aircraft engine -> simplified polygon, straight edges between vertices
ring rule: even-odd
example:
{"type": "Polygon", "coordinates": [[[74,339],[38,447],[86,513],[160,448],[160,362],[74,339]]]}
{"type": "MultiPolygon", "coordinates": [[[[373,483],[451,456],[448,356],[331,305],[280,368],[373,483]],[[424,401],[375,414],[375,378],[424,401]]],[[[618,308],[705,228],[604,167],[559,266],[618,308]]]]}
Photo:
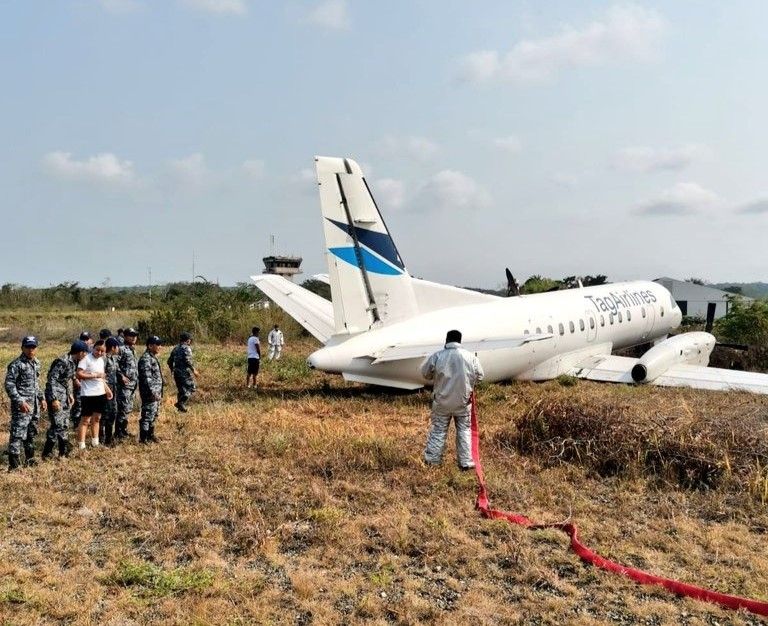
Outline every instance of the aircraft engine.
{"type": "Polygon", "coordinates": [[[667,339],[656,345],[645,353],[631,371],[631,376],[636,383],[644,383],[651,382],[668,370],[671,366],[682,364],[707,366],[709,362],[709,358],[717,339],[709,333],[703,332],[692,332],[681,334],[667,339]]]}

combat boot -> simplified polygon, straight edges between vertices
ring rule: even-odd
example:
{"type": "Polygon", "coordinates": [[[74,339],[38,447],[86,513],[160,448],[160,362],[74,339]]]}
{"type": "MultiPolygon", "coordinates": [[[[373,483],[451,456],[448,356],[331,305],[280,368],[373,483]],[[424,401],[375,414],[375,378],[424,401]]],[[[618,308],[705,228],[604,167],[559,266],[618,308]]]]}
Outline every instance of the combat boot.
{"type": "Polygon", "coordinates": [[[159,443],[160,441],[155,435],[154,429],[154,425],[150,425],[148,433],[147,438],[149,442],[155,443],[159,443]]]}
{"type": "Polygon", "coordinates": [[[35,449],[33,445],[24,445],[25,457],[25,466],[30,467],[36,465],[38,461],[34,458],[35,456],[35,449]]]}
{"type": "Polygon", "coordinates": [[[50,440],[51,439],[46,439],[43,450],[41,456],[43,460],[47,460],[51,458],[53,454],[54,446],[54,441],[50,440]]]}
{"type": "Polygon", "coordinates": [[[126,423],[120,420],[115,423],[115,439],[119,441],[125,438],[127,435],[124,424],[126,423]]]}
{"type": "Polygon", "coordinates": [[[140,428],[139,433],[139,443],[143,443],[144,444],[149,443],[149,437],[148,439],[149,431],[147,430],[143,430],[145,429],[140,428]]]}
{"type": "Polygon", "coordinates": [[[103,429],[103,433],[101,439],[104,445],[110,447],[114,446],[113,439],[113,426],[112,422],[107,424],[104,424],[103,429]]]}
{"type": "Polygon", "coordinates": [[[183,404],[179,402],[178,402],[174,404],[175,407],[179,412],[184,413],[188,412],[188,411],[187,407],[183,404]]]}
{"type": "Polygon", "coordinates": [[[60,458],[64,458],[68,457],[71,451],[72,447],[70,443],[66,440],[59,440],[59,454],[60,458]]]}
{"type": "Polygon", "coordinates": [[[9,472],[16,470],[20,468],[20,455],[16,454],[9,454],[9,472]]]}

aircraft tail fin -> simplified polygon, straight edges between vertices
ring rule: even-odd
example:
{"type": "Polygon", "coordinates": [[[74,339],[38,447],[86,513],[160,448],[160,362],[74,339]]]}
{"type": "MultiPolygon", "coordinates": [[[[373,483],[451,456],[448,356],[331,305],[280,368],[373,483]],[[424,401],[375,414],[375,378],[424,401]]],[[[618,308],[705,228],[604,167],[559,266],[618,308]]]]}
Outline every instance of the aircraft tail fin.
{"type": "Polygon", "coordinates": [[[408,272],[380,213],[361,169],[357,163],[350,159],[327,157],[315,157],[322,213],[327,259],[336,333],[355,333],[365,331],[373,327],[409,318],[418,313],[417,301],[408,272]]]}

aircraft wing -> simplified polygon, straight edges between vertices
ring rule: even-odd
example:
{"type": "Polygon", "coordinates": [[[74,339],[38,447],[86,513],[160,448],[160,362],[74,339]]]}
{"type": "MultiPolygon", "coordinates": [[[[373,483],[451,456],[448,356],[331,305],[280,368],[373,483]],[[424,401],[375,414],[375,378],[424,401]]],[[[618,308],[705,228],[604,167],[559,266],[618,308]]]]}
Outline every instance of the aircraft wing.
{"type": "MultiPolygon", "coordinates": [[[[438,344],[397,344],[386,347],[366,356],[373,358],[372,365],[395,361],[419,358],[424,358],[444,348],[444,343],[438,344]]],[[[486,351],[515,348],[531,342],[552,339],[553,334],[530,334],[518,337],[495,339],[488,339],[471,342],[462,342],[462,347],[470,352],[478,353],[486,351]]]]}
{"type": "MultiPolygon", "coordinates": [[[[697,389],[728,391],[745,391],[762,394],[768,394],[768,374],[723,369],[697,365],[675,364],[649,383],[654,385],[676,387],[689,387],[697,389]]],[[[630,372],[639,359],[609,355],[591,357],[578,364],[569,373],[574,376],[584,379],[607,382],[634,383],[630,372]]]]}
{"type": "Polygon", "coordinates": [[[263,292],[318,340],[325,343],[335,331],[332,303],[318,295],[280,276],[271,274],[250,276],[259,289],[263,292]]]}

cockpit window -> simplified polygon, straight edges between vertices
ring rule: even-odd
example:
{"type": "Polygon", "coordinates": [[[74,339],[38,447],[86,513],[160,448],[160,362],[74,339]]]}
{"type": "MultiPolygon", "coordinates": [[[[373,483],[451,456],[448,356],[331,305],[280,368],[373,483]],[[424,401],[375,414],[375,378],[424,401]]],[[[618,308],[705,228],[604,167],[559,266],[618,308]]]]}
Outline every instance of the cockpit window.
{"type": "Polygon", "coordinates": [[[670,293],[670,297],[671,309],[674,310],[678,307],[677,303],[670,293]]]}

